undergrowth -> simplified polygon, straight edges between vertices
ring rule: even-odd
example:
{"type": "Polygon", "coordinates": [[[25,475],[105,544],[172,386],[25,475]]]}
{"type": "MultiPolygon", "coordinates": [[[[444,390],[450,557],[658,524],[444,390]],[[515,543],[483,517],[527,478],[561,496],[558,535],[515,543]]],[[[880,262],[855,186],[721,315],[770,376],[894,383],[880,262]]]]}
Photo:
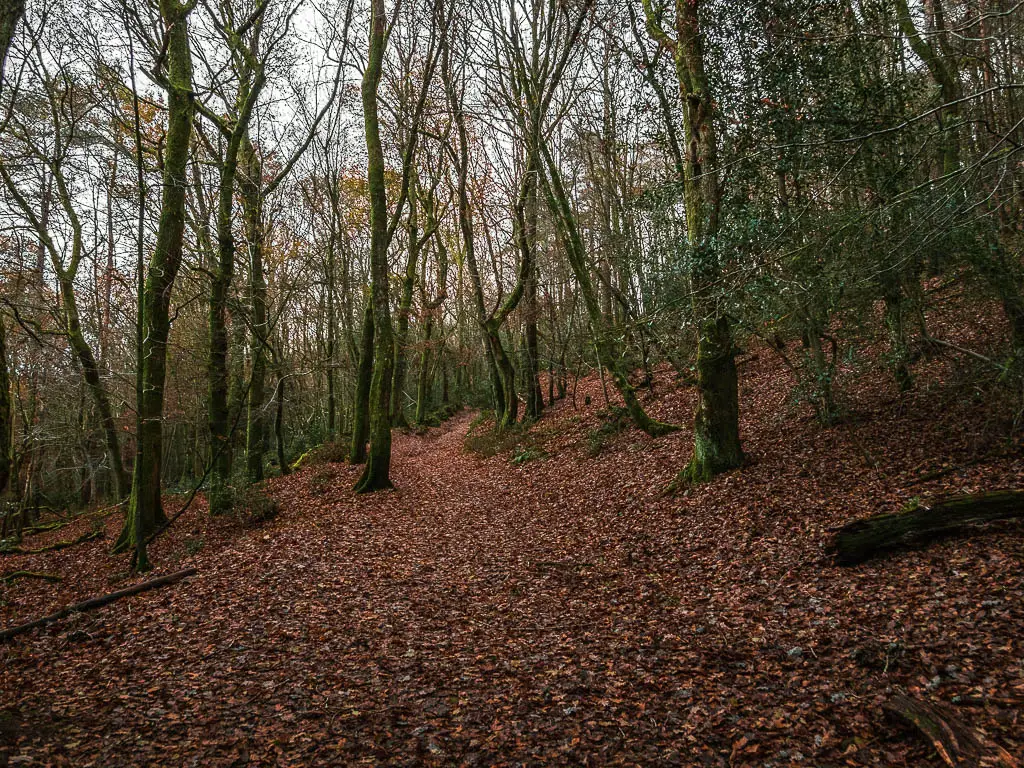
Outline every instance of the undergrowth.
{"type": "Polygon", "coordinates": [[[602,410],[598,414],[602,421],[600,426],[588,432],[587,437],[587,453],[592,459],[601,454],[610,439],[626,430],[631,425],[627,409],[617,406],[612,406],[607,409],[602,410]]]}

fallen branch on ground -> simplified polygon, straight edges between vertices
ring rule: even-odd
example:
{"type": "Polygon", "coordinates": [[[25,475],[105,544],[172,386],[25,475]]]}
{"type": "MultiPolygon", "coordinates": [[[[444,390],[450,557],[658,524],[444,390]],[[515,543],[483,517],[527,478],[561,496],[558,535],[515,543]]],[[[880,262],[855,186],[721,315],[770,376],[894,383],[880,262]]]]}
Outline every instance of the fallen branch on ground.
{"type": "Polygon", "coordinates": [[[944,537],[962,534],[979,524],[1024,517],[1024,491],[1002,491],[983,494],[944,498],[908,512],[876,515],[851,522],[840,529],[828,546],[828,551],[838,565],[848,566],[861,563],[881,554],[909,547],[918,546],[944,537]]]}
{"type": "Polygon", "coordinates": [[[19,578],[30,578],[43,580],[53,582],[63,581],[63,577],[59,575],[39,572],[35,572],[24,570],[18,570],[7,574],[0,576],[0,582],[8,583],[19,578]]]}
{"type": "Polygon", "coordinates": [[[5,629],[0,632],[0,642],[5,642],[10,639],[38,627],[46,625],[59,620],[77,612],[83,612],[96,609],[104,606],[122,598],[178,582],[197,573],[196,568],[189,568],[168,575],[137,584],[130,587],[72,605],[55,613],[27,623],[5,629]]]}
{"type": "Polygon", "coordinates": [[[0,550],[0,555],[31,555],[68,548],[72,546],[99,538],[104,535],[104,531],[94,531],[80,536],[75,540],[60,542],[40,548],[32,549],[25,549],[20,547],[16,547],[0,550]]]}

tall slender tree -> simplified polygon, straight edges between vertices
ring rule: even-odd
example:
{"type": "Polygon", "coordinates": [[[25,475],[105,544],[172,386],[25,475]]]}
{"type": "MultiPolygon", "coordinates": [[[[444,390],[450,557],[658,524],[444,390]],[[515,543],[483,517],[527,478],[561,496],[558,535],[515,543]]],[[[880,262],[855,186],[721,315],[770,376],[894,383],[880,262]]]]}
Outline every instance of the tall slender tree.
{"type": "Polygon", "coordinates": [[[149,570],[146,542],[166,520],[161,498],[161,468],[163,441],[163,418],[168,338],[171,324],[170,305],[174,285],[181,262],[184,238],[187,171],[195,110],[188,19],[198,0],[159,0],[165,46],[159,53],[155,71],[167,93],[167,125],[163,157],[163,192],[155,247],[149,262],[142,303],[145,314],[137,320],[145,329],[142,351],[142,400],[138,405],[142,431],[138,437],[139,451],[133,474],[132,490],[124,527],[114,547],[115,552],[134,550],[137,570],[149,570]]]}

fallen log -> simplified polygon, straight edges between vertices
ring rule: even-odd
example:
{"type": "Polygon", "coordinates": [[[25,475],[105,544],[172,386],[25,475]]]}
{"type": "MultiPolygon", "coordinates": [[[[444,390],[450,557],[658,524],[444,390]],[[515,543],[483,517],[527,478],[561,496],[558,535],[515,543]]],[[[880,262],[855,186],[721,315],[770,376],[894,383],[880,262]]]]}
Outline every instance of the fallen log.
{"type": "Polygon", "coordinates": [[[1019,768],[1020,764],[1012,755],[981,732],[969,726],[948,707],[897,694],[882,707],[891,716],[914,727],[928,741],[945,764],[953,768],[981,768],[985,766],[1002,766],[1006,768],[1019,768]]]}
{"type": "Polygon", "coordinates": [[[189,568],[174,573],[134,585],[130,587],[72,605],[57,612],[21,625],[14,626],[0,631],[0,643],[8,641],[12,638],[36,628],[52,623],[77,612],[83,612],[96,609],[105,606],[122,598],[172,584],[198,573],[195,568],[189,568]]]}
{"type": "Polygon", "coordinates": [[[0,576],[0,582],[7,583],[22,578],[30,578],[54,582],[59,582],[63,580],[62,576],[56,574],[52,574],[41,572],[36,572],[25,570],[17,570],[0,576]]]}
{"type": "Polygon", "coordinates": [[[838,565],[847,566],[859,564],[879,555],[896,550],[919,546],[938,539],[963,533],[978,525],[998,521],[1024,517],[1024,491],[1001,491],[983,494],[943,498],[906,512],[877,515],[854,521],[840,528],[828,546],[827,551],[838,565]]]}

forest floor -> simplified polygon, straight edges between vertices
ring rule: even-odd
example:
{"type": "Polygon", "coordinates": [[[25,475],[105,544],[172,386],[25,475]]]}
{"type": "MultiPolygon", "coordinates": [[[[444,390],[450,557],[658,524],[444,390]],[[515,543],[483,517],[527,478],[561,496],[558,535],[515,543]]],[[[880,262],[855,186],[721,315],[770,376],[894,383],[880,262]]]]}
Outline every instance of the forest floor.
{"type": "MultiPolygon", "coordinates": [[[[572,398],[560,402],[515,446],[485,459],[463,446],[475,414],[465,412],[427,435],[395,434],[392,492],[359,497],[350,491],[360,469],[326,462],[267,484],[283,512],[263,527],[244,530],[192,508],[152,549],[158,575],[194,565],[194,578],[35,630],[0,647],[0,765],[145,766],[484,765],[942,766],[920,735],[887,718],[881,706],[897,692],[948,705],[1013,755],[1024,759],[1024,536],[1015,525],[844,569],[833,567],[823,553],[832,528],[850,520],[941,494],[1024,487],[1020,444],[1007,443],[1006,411],[968,369],[943,356],[917,365],[917,389],[897,397],[880,363],[848,363],[843,394],[848,416],[825,429],[791,399],[792,380],[769,351],[756,350],[741,357],[743,436],[751,465],[679,496],[662,493],[690,454],[689,430],[654,441],[633,429],[600,431],[604,404],[600,380],[585,377],[572,398]]],[[[5,557],[5,571],[24,568],[61,574],[61,584],[21,580],[3,588],[0,620],[6,627],[129,583],[124,560],[106,555],[120,520],[106,518],[107,539],[41,555],[5,557]]],[[[661,372],[646,403],[657,417],[689,423],[694,391],[661,372]]],[[[36,545],[73,538],[88,524],[31,538],[36,545]]],[[[966,328],[946,327],[946,337],[985,348],[966,328]]]]}

